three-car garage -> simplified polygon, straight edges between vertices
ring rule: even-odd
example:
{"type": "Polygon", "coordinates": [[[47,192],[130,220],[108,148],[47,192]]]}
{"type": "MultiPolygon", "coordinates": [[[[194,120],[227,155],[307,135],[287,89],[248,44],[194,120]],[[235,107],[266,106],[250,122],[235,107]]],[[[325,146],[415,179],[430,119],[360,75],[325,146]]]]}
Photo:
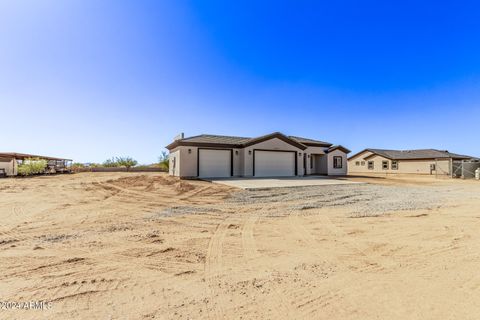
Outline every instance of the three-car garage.
{"type": "Polygon", "coordinates": [[[323,155],[325,162],[325,174],[341,174],[346,172],[345,168],[338,169],[334,163],[346,163],[346,156],[349,151],[341,146],[334,146],[330,143],[312,139],[293,136],[287,136],[279,132],[275,132],[263,136],[251,138],[246,137],[203,134],[186,138],[180,133],[167,148],[170,152],[170,162],[169,173],[172,175],[190,179],[200,178],[205,179],[213,178],[254,177],[262,178],[273,177],[293,177],[318,173],[314,169],[313,155],[323,155]],[[345,160],[340,162],[332,162],[339,158],[345,160]]]}

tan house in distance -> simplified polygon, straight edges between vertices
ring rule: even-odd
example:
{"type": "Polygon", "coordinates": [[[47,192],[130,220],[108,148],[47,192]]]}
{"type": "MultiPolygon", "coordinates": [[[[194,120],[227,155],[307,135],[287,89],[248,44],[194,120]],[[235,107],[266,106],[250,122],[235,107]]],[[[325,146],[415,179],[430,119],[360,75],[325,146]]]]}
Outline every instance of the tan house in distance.
{"type": "Polygon", "coordinates": [[[348,170],[349,174],[408,174],[439,175],[450,175],[452,171],[452,165],[453,161],[471,160],[476,158],[469,156],[451,153],[445,150],[427,149],[407,150],[366,149],[352,156],[348,160],[348,170]]]}
{"type": "Polygon", "coordinates": [[[61,172],[70,172],[69,166],[73,160],[68,159],[37,155],[20,153],[10,152],[0,152],[0,176],[16,176],[18,173],[18,167],[21,163],[27,159],[33,158],[37,158],[46,160],[47,162],[46,172],[50,173],[61,172]]]}
{"type": "Polygon", "coordinates": [[[264,177],[280,177],[312,175],[333,175],[338,176],[347,174],[347,154],[351,151],[344,147],[326,142],[312,139],[293,136],[287,136],[279,132],[275,132],[270,134],[254,138],[205,134],[191,137],[185,137],[181,134],[175,138],[173,142],[166,147],[169,151],[169,174],[185,178],[264,177]]]}

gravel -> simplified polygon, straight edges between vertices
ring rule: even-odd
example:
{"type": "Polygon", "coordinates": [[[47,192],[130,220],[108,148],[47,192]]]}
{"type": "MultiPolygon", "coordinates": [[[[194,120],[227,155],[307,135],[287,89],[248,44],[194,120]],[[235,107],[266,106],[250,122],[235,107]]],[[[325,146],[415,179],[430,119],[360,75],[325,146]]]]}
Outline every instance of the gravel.
{"type": "Polygon", "coordinates": [[[480,197],[478,193],[469,190],[464,187],[446,186],[423,186],[419,187],[411,186],[393,186],[366,184],[357,185],[342,185],[297,187],[276,189],[248,190],[239,191],[232,194],[225,202],[211,205],[174,206],[152,214],[147,218],[152,219],[193,214],[207,214],[212,213],[217,214],[234,213],[240,211],[271,217],[285,216],[293,213],[308,214],[316,214],[315,209],[341,207],[345,209],[348,216],[354,218],[379,216],[398,211],[435,209],[447,205],[447,201],[480,197]]]}
{"type": "Polygon", "coordinates": [[[253,191],[247,191],[235,193],[228,201],[234,203],[244,205],[255,203],[274,204],[282,203],[280,210],[287,214],[291,211],[304,211],[329,207],[345,207],[347,211],[352,217],[377,216],[390,212],[406,210],[432,209],[440,207],[444,202],[444,190],[437,190],[435,192],[429,188],[406,187],[373,185],[364,184],[360,185],[322,186],[282,189],[282,193],[276,189],[253,191]]]}

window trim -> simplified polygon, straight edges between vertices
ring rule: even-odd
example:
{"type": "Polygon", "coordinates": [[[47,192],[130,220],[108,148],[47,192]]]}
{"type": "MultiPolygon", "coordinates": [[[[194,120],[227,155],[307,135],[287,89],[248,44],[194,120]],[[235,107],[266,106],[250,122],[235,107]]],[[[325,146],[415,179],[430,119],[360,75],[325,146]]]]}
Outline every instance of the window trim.
{"type": "Polygon", "coordinates": [[[383,160],[382,163],[382,170],[389,170],[389,161],[387,160],[383,160]]]}
{"type": "Polygon", "coordinates": [[[333,159],[333,168],[336,169],[342,169],[343,167],[343,157],[339,156],[334,156],[333,159]],[[338,158],[340,162],[340,166],[338,166],[337,162],[338,160],[338,158]]]}
{"type": "Polygon", "coordinates": [[[374,170],[374,161],[369,161],[367,162],[368,170],[374,170]]]}
{"type": "Polygon", "coordinates": [[[398,170],[398,163],[399,165],[398,161],[394,160],[392,160],[391,166],[391,170],[398,170]]]}
{"type": "Polygon", "coordinates": [[[360,166],[360,161],[356,161],[355,164],[356,166],[360,166]]]}

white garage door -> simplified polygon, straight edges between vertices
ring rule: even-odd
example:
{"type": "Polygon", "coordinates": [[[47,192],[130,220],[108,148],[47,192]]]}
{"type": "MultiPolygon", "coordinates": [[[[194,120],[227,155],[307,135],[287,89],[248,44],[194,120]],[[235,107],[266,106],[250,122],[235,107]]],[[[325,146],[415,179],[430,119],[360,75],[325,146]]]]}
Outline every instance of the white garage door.
{"type": "Polygon", "coordinates": [[[211,178],[218,177],[231,177],[231,150],[219,150],[199,149],[199,177],[207,177],[211,178]]]}
{"type": "Polygon", "coordinates": [[[265,151],[255,151],[255,176],[260,177],[265,177],[272,176],[270,177],[283,176],[295,176],[295,152],[265,151]]]}

